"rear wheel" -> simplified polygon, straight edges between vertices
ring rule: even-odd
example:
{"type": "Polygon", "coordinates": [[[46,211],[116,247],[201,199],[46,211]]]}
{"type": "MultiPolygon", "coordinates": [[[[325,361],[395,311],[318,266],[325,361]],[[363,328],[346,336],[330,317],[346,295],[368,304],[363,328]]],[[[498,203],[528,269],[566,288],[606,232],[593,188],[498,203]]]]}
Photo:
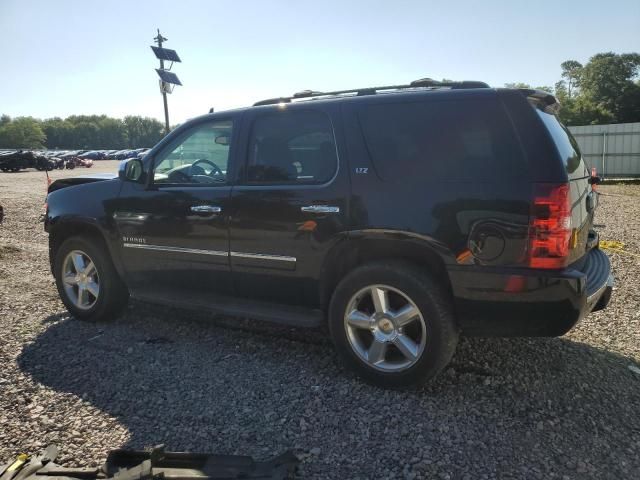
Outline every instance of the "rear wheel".
{"type": "Polygon", "coordinates": [[[366,265],[355,270],[339,283],[331,301],[329,320],[332,337],[339,352],[348,365],[366,380],[381,387],[401,387],[421,384],[432,378],[448,364],[457,346],[458,334],[450,303],[441,287],[430,277],[420,270],[402,262],[381,262],[366,265]]]}
{"type": "Polygon", "coordinates": [[[71,237],[63,242],[56,253],[54,268],[56,283],[62,301],[73,316],[80,319],[92,321],[100,321],[109,320],[117,316],[127,303],[128,297],[128,292],[126,287],[119,277],[111,261],[101,240],[87,237],[71,237]]]}

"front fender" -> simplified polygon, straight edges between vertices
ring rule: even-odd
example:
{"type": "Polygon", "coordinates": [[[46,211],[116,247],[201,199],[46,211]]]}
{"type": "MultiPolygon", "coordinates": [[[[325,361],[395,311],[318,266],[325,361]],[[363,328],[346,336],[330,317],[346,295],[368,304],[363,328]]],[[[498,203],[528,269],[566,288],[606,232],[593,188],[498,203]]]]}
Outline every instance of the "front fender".
{"type": "Polygon", "coordinates": [[[47,198],[47,210],[44,222],[44,228],[49,234],[50,259],[52,263],[56,247],[69,236],[87,234],[93,234],[98,236],[102,239],[119,274],[123,275],[123,270],[119,250],[119,237],[113,216],[116,200],[120,191],[121,183],[118,179],[99,182],[80,184],[51,192],[47,198]]]}

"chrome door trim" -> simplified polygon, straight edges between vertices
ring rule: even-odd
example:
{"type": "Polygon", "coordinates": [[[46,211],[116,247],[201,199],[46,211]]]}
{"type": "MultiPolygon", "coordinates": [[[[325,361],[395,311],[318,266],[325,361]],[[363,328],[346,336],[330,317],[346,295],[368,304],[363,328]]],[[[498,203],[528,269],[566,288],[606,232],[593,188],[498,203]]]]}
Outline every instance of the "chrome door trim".
{"type": "Polygon", "coordinates": [[[128,243],[124,242],[123,247],[128,248],[134,248],[146,250],[159,251],[163,251],[175,253],[181,253],[218,256],[228,256],[228,252],[224,251],[208,250],[197,249],[167,246],[144,244],[128,243]]]}
{"type": "Polygon", "coordinates": [[[310,206],[305,206],[301,207],[301,212],[320,213],[340,213],[340,208],[335,206],[323,205],[312,205],[310,206]]]}
{"type": "Polygon", "coordinates": [[[122,247],[129,248],[133,248],[145,250],[159,251],[163,251],[175,253],[182,253],[206,255],[219,256],[229,256],[239,258],[243,258],[261,260],[281,261],[283,262],[294,263],[297,261],[296,257],[258,253],[236,252],[232,252],[198,249],[159,245],[143,244],[125,242],[122,247]]]}
{"type": "Polygon", "coordinates": [[[230,252],[231,257],[252,259],[263,260],[281,261],[294,263],[297,261],[296,257],[266,254],[257,253],[235,252],[230,252]]]}
{"type": "Polygon", "coordinates": [[[220,213],[222,212],[222,208],[218,206],[208,205],[196,205],[190,207],[190,211],[196,213],[220,213]]]}

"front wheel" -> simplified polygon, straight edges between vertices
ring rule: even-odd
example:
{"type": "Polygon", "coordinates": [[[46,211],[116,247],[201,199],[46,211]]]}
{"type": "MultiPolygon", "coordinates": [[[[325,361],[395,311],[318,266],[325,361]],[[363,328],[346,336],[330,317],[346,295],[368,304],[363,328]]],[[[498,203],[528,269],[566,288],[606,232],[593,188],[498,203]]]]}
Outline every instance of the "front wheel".
{"type": "Polygon", "coordinates": [[[403,387],[422,384],[432,378],[446,366],[454,354],[458,338],[458,332],[450,303],[444,291],[432,277],[409,264],[402,262],[379,262],[359,267],[342,280],[334,292],[329,311],[329,325],[334,343],[347,365],[369,382],[382,387],[403,387]]]}
{"type": "Polygon", "coordinates": [[[98,238],[72,237],[63,242],[55,254],[54,272],[58,291],[63,302],[71,314],[78,319],[93,321],[100,321],[109,320],[117,316],[127,303],[128,297],[128,290],[120,278],[111,261],[102,242],[98,238]]]}

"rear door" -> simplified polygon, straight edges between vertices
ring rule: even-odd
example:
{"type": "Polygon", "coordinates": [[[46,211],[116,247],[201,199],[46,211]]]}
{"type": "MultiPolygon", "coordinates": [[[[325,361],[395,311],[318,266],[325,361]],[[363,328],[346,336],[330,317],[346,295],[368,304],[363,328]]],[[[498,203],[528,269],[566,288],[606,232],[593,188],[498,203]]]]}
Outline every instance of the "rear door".
{"type": "Polygon", "coordinates": [[[584,255],[590,246],[589,235],[592,228],[594,215],[598,199],[589,181],[591,175],[574,138],[568,129],[561,124],[555,115],[536,108],[537,113],[551,136],[560,156],[568,178],[570,187],[570,195],[572,206],[571,216],[572,236],[572,243],[576,246],[570,250],[569,265],[584,255]]]}
{"type": "Polygon", "coordinates": [[[298,104],[277,108],[255,109],[247,113],[243,121],[244,168],[239,183],[233,188],[229,221],[230,231],[230,258],[235,292],[240,296],[295,305],[318,305],[318,279],[327,253],[347,228],[347,216],[349,185],[344,153],[339,146],[339,127],[335,125],[330,105],[312,106],[298,104]]]}

